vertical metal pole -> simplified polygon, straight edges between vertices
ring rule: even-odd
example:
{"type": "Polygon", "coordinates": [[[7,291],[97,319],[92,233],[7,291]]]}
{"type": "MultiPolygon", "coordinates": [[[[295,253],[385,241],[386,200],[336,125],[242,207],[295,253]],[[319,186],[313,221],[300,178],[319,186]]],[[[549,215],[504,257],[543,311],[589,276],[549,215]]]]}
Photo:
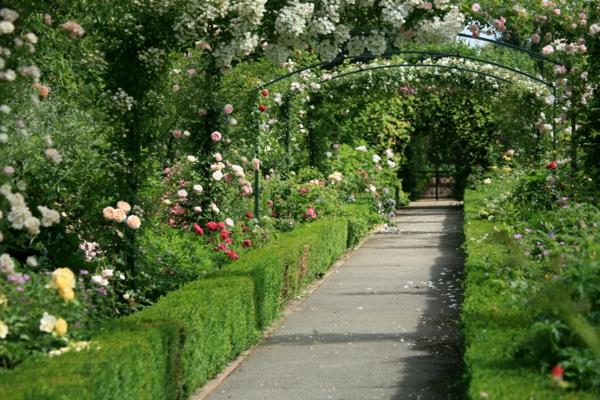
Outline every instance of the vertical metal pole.
{"type": "MultiPolygon", "coordinates": [[[[254,191],[254,214],[256,219],[260,221],[260,170],[255,170],[254,191]]],[[[260,114],[259,110],[260,102],[260,97],[257,97],[258,99],[254,112],[256,116],[256,125],[255,127],[256,129],[254,145],[254,157],[259,160],[259,151],[260,129],[260,114]]]]}
{"type": "Polygon", "coordinates": [[[556,86],[553,86],[553,100],[552,123],[552,132],[553,138],[552,145],[553,155],[555,159],[557,156],[557,139],[558,141],[557,134],[556,126],[557,110],[557,91],[556,86]]]}
{"type": "Polygon", "coordinates": [[[291,95],[287,95],[284,100],[284,107],[282,108],[283,116],[285,119],[285,142],[286,158],[285,162],[286,168],[286,177],[289,176],[290,171],[291,167],[290,141],[290,133],[292,128],[290,122],[291,95]]]}
{"type": "Polygon", "coordinates": [[[573,113],[571,120],[571,147],[572,157],[571,155],[572,160],[571,162],[573,171],[577,171],[578,167],[577,156],[577,152],[579,144],[578,142],[577,123],[577,114],[573,113]]]}
{"type": "Polygon", "coordinates": [[[435,178],[435,197],[437,202],[439,199],[439,194],[438,190],[439,184],[439,165],[436,165],[435,178]]]}

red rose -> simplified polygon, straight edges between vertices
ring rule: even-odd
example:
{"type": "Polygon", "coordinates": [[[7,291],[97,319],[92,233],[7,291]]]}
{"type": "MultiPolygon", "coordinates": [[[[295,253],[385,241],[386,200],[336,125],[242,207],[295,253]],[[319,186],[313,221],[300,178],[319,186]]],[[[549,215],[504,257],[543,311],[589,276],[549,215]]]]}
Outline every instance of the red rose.
{"type": "Polygon", "coordinates": [[[251,219],[255,218],[254,217],[254,215],[251,211],[247,211],[245,214],[246,218],[251,219]]]}
{"type": "Polygon", "coordinates": [[[247,239],[243,241],[242,246],[246,248],[247,248],[251,247],[253,243],[252,244],[252,240],[248,239],[247,239]]]}
{"type": "Polygon", "coordinates": [[[268,97],[269,95],[269,91],[268,89],[264,89],[261,91],[261,95],[264,97],[268,97]]]}
{"type": "Polygon", "coordinates": [[[218,246],[218,250],[225,251],[223,252],[228,252],[229,250],[226,243],[220,243],[218,246]]]}
{"type": "Polygon", "coordinates": [[[219,228],[217,223],[212,221],[207,223],[207,228],[211,231],[217,231],[218,229],[219,228]]]}
{"type": "Polygon", "coordinates": [[[268,109],[267,105],[262,104],[259,106],[259,110],[260,112],[264,112],[268,109]]]}
{"type": "Polygon", "coordinates": [[[317,218],[317,214],[314,208],[310,207],[312,208],[308,208],[306,212],[307,217],[309,217],[313,219],[315,219],[317,218]]]}
{"type": "Polygon", "coordinates": [[[195,223],[193,226],[194,231],[201,236],[205,235],[204,234],[204,231],[202,227],[198,224],[195,223]]]}
{"type": "Polygon", "coordinates": [[[222,240],[230,239],[229,238],[230,236],[230,232],[226,230],[222,230],[220,233],[220,236],[222,240]]]}
{"type": "Polygon", "coordinates": [[[218,224],[217,224],[219,229],[221,230],[225,229],[225,223],[223,222],[218,222],[218,224]]]}
{"type": "Polygon", "coordinates": [[[558,364],[552,368],[551,373],[553,377],[553,378],[557,379],[562,380],[564,376],[564,368],[563,368],[558,364]]]}
{"type": "Polygon", "coordinates": [[[548,164],[547,164],[546,168],[552,170],[554,170],[558,168],[558,164],[557,161],[553,161],[548,164]]]}
{"type": "Polygon", "coordinates": [[[234,251],[232,250],[228,250],[227,253],[226,253],[229,258],[234,261],[238,259],[239,259],[239,255],[234,251]]]}

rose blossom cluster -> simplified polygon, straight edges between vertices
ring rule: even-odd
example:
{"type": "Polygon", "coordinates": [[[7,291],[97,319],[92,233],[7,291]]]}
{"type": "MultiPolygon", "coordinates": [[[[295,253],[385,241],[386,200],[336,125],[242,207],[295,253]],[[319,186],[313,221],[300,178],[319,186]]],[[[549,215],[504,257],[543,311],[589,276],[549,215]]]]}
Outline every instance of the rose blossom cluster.
{"type": "MultiPolygon", "coordinates": [[[[215,234],[215,236],[209,240],[212,242],[218,242],[218,245],[214,249],[215,252],[222,252],[226,254],[228,258],[234,261],[239,259],[239,254],[234,250],[229,247],[233,244],[232,233],[228,228],[234,227],[234,221],[229,218],[222,222],[209,221],[206,225],[206,229],[210,232],[215,234]]],[[[201,236],[204,236],[205,230],[198,224],[194,224],[193,227],[194,231],[201,236]]]]}
{"type": "Polygon", "coordinates": [[[132,209],[131,205],[124,201],[119,201],[116,208],[110,207],[104,208],[102,212],[105,219],[119,223],[125,222],[128,227],[134,230],[139,229],[141,225],[141,220],[138,216],[133,214],[129,215],[128,214],[132,209]]]}

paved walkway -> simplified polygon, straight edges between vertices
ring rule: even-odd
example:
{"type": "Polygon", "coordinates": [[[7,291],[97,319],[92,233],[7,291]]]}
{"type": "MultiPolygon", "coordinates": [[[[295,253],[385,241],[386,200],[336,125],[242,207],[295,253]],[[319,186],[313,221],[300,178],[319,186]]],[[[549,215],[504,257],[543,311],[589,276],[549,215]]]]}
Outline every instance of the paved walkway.
{"type": "Polygon", "coordinates": [[[460,376],[460,354],[457,331],[460,296],[460,283],[463,261],[457,249],[461,242],[462,209],[450,206],[449,202],[418,202],[399,212],[395,220],[398,229],[374,235],[318,289],[267,339],[211,394],[210,400],[232,399],[236,400],[391,399],[458,399],[462,397],[454,388],[460,376]]]}

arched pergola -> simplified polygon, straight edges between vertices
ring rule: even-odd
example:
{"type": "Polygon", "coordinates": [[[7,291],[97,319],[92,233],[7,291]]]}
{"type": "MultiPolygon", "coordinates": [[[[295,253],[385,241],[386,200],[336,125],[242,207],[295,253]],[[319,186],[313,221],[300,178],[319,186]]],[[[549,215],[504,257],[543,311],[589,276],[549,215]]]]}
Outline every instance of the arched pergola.
{"type": "MultiPolygon", "coordinates": [[[[352,56],[341,53],[334,59],[312,64],[292,71],[277,77],[259,86],[256,90],[256,94],[281,82],[297,76],[307,71],[323,70],[330,70],[347,63],[358,64],[378,59],[389,59],[394,56],[408,55],[421,56],[437,59],[448,58],[471,61],[480,64],[492,66],[526,78],[549,88],[553,95],[552,128],[553,146],[556,147],[556,129],[557,89],[554,83],[535,76],[525,71],[494,61],[462,54],[458,52],[449,52],[426,50],[389,50],[380,55],[368,53],[357,56],[352,56]]],[[[503,83],[513,83],[512,81],[494,74],[470,68],[451,65],[443,65],[413,62],[361,67],[355,70],[339,74],[327,80],[323,80],[318,83],[323,83],[348,77],[353,75],[382,70],[410,68],[431,68],[460,71],[496,80],[503,83]]],[[[533,51],[519,47],[509,43],[482,37],[475,37],[461,33],[456,37],[489,43],[525,54],[541,63],[548,63],[556,65],[557,63],[533,51]]],[[[254,211],[256,218],[260,218],[260,171],[256,169],[254,184],[254,211]]],[[[254,144],[254,155],[257,159],[259,155],[259,141],[260,135],[259,118],[256,118],[256,132],[254,144]]],[[[257,96],[257,110],[260,102],[257,96]]]]}

